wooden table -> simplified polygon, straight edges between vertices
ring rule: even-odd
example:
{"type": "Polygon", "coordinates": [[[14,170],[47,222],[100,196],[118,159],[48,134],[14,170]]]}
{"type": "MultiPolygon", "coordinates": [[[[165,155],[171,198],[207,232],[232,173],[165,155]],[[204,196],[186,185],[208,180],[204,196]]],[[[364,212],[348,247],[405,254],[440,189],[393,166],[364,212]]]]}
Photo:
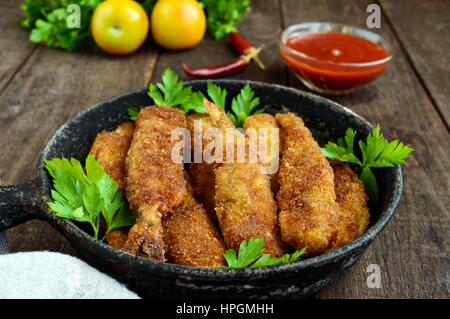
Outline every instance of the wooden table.
{"type": "MultiPolygon", "coordinates": [[[[450,66],[447,55],[450,48],[450,1],[396,0],[379,0],[382,11],[381,31],[394,43],[396,53],[391,65],[381,78],[349,95],[328,97],[354,110],[373,123],[380,123],[387,139],[397,138],[413,146],[416,150],[403,166],[404,188],[401,202],[392,220],[352,269],[335,283],[315,295],[316,298],[444,298],[450,297],[449,240],[449,152],[450,88],[449,84],[450,66]],[[367,285],[367,267],[371,264],[379,264],[381,272],[381,287],[369,289],[367,285]]],[[[134,54],[126,57],[116,57],[83,53],[69,53],[28,42],[28,31],[19,28],[15,21],[20,14],[19,0],[2,0],[0,4],[0,111],[0,178],[3,185],[20,183],[32,175],[40,152],[57,128],[77,113],[95,103],[129,90],[147,86],[152,81],[158,81],[165,68],[169,66],[186,80],[179,63],[188,62],[193,67],[224,63],[236,56],[227,40],[217,41],[206,37],[198,47],[187,51],[169,52],[150,43],[134,54]]],[[[308,21],[334,21],[364,27],[368,14],[365,8],[374,1],[350,0],[331,1],[321,0],[252,0],[252,13],[247,14],[239,26],[241,34],[256,44],[264,43],[266,47],[261,56],[267,67],[265,73],[252,64],[242,74],[231,77],[277,83],[305,89],[285,68],[278,51],[277,38],[283,28],[292,24],[308,21]]],[[[44,222],[30,221],[7,231],[11,252],[41,250],[47,250],[76,255],[66,239],[44,222]]]]}

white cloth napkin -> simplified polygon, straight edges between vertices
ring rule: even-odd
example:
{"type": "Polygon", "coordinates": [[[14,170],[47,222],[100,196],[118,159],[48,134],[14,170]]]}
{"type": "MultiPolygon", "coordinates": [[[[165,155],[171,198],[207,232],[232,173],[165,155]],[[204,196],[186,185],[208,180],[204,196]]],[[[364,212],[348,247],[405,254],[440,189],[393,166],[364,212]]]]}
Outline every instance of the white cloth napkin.
{"type": "Polygon", "coordinates": [[[0,255],[8,253],[9,249],[8,241],[6,236],[6,232],[0,232],[0,255]]]}
{"type": "Polygon", "coordinates": [[[137,299],[140,297],[129,290],[123,285],[114,279],[102,273],[81,260],[71,256],[59,253],[44,251],[40,252],[22,252],[4,255],[0,255],[0,299],[22,298],[43,299],[137,299]]]}

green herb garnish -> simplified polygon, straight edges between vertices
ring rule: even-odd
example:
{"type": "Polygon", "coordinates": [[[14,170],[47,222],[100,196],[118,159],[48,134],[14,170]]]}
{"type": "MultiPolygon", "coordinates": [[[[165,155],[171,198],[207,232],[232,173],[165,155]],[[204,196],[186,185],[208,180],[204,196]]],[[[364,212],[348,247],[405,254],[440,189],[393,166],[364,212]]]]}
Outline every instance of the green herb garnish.
{"type": "Polygon", "coordinates": [[[216,39],[220,39],[232,32],[237,32],[236,24],[246,12],[250,10],[250,0],[199,0],[206,12],[208,25],[208,31],[210,35],[216,39]]]}
{"type": "MultiPolygon", "coordinates": [[[[192,111],[199,113],[207,113],[203,103],[204,96],[202,92],[192,92],[192,86],[183,87],[183,81],[178,81],[178,76],[168,67],[163,74],[161,83],[151,84],[149,86],[148,96],[153,99],[154,104],[160,106],[169,106],[179,108],[187,114],[192,111]]],[[[232,99],[231,104],[231,111],[227,111],[227,115],[237,127],[242,127],[247,117],[253,114],[258,114],[263,112],[266,107],[255,110],[259,105],[260,101],[258,97],[254,97],[255,94],[248,83],[240,91],[237,96],[232,99]]],[[[224,109],[226,108],[226,99],[228,92],[223,88],[211,82],[207,82],[207,93],[212,102],[224,109]]],[[[130,107],[128,110],[130,120],[135,121],[138,113],[144,107],[130,107]]]]}
{"type": "Polygon", "coordinates": [[[117,183],[108,175],[90,153],[86,159],[86,174],[79,160],[73,159],[69,160],[65,158],[54,158],[50,160],[45,160],[44,165],[53,178],[53,182],[54,188],[51,193],[54,202],[48,202],[49,207],[57,216],[91,224],[96,239],[99,238],[101,215],[106,223],[106,230],[101,240],[112,230],[127,226],[131,226],[136,222],[127,202],[119,191],[117,183]]]}
{"type": "Polygon", "coordinates": [[[298,260],[303,255],[306,250],[306,247],[299,251],[297,251],[292,254],[286,254],[280,258],[273,258],[268,254],[261,255],[263,251],[264,239],[260,238],[255,239],[251,238],[248,242],[244,240],[241,242],[238,255],[234,249],[228,249],[222,254],[227,262],[228,266],[222,266],[219,268],[235,268],[258,267],[273,266],[283,264],[292,263],[298,260]]]}
{"type": "Polygon", "coordinates": [[[24,19],[20,20],[19,24],[24,27],[31,30],[30,37],[30,42],[45,43],[46,46],[60,48],[68,51],[72,51],[83,47],[87,47],[96,51],[100,50],[95,44],[91,35],[90,23],[94,10],[103,0],[24,0],[20,6],[25,15],[24,19]],[[79,27],[72,28],[67,25],[74,13],[68,9],[70,5],[77,5],[80,9],[80,23],[79,27]]]}
{"type": "Polygon", "coordinates": [[[183,87],[183,81],[179,81],[177,75],[168,67],[162,75],[162,83],[150,84],[148,94],[150,98],[152,98],[154,103],[159,106],[170,106],[180,108],[186,113],[192,110],[201,113],[206,113],[202,102],[203,95],[199,92],[192,92],[192,87],[183,87]]]}
{"type": "MultiPolygon", "coordinates": [[[[258,114],[263,113],[266,107],[261,108],[255,111],[255,108],[259,107],[260,101],[258,97],[254,97],[255,93],[251,88],[249,84],[246,84],[240,91],[237,96],[232,99],[231,107],[231,111],[227,111],[227,115],[236,127],[242,127],[247,117],[254,114],[258,114]]],[[[227,93],[226,89],[224,89],[208,81],[207,92],[213,103],[219,106],[223,109],[226,109],[226,99],[227,93]]]]}
{"type": "Polygon", "coordinates": [[[217,105],[223,109],[225,109],[226,105],[226,100],[227,92],[226,90],[211,82],[207,82],[207,93],[213,103],[217,105]]]}
{"type": "Polygon", "coordinates": [[[141,106],[139,107],[129,107],[128,110],[128,114],[131,121],[136,121],[137,116],[140,111],[140,110],[144,108],[145,107],[141,106]]]}
{"type": "Polygon", "coordinates": [[[378,201],[379,190],[376,177],[370,168],[393,167],[397,164],[405,164],[405,160],[414,149],[409,145],[405,145],[397,140],[390,142],[387,141],[380,132],[380,127],[378,124],[369,134],[365,142],[361,140],[358,143],[362,157],[361,161],[354,153],[354,143],[356,131],[351,128],[347,128],[344,138],[339,138],[336,143],[328,142],[322,150],[326,157],[344,162],[348,162],[357,165],[356,172],[360,174],[359,177],[366,187],[366,192],[371,200],[378,201]]]}
{"type": "Polygon", "coordinates": [[[260,101],[258,97],[254,97],[254,92],[248,83],[240,92],[232,101],[231,110],[232,108],[233,113],[229,112],[227,114],[236,126],[237,127],[242,127],[247,117],[253,114],[258,114],[263,113],[266,107],[261,108],[255,111],[255,108],[259,106],[260,101]]]}

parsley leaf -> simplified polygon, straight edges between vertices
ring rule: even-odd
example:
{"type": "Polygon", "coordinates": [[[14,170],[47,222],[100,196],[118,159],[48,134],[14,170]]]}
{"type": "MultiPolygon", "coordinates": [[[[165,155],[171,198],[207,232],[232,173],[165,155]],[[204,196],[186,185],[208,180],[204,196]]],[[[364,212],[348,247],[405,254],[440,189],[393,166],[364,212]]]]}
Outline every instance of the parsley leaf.
{"type": "Polygon", "coordinates": [[[251,267],[259,267],[274,266],[284,264],[292,263],[300,259],[300,258],[306,251],[306,247],[305,247],[299,251],[297,251],[292,254],[286,254],[279,258],[274,258],[270,257],[270,254],[266,254],[264,255],[255,262],[251,267]]]}
{"type": "Polygon", "coordinates": [[[414,149],[407,145],[405,145],[397,140],[390,142],[387,141],[380,132],[380,125],[371,131],[367,137],[365,142],[361,140],[358,143],[361,153],[361,161],[354,153],[354,140],[357,132],[351,128],[347,128],[344,138],[339,138],[337,144],[329,141],[322,150],[326,157],[332,159],[355,164],[359,166],[360,178],[366,187],[366,192],[371,200],[378,201],[379,190],[375,175],[370,168],[392,167],[398,164],[400,165],[405,163],[405,160],[414,149]]]}
{"type": "Polygon", "coordinates": [[[148,94],[156,105],[163,106],[170,106],[180,108],[187,114],[190,110],[202,113],[206,113],[202,102],[203,94],[200,92],[192,92],[192,87],[183,87],[183,81],[178,81],[178,76],[168,67],[162,75],[162,83],[150,84],[148,94]]]}
{"type": "Polygon", "coordinates": [[[213,103],[217,105],[223,109],[225,109],[225,106],[227,93],[226,89],[223,89],[217,85],[211,82],[207,82],[207,91],[208,95],[213,103]]]}
{"type": "MultiPolygon", "coordinates": [[[[207,113],[203,103],[204,94],[200,91],[196,92],[192,92],[192,87],[188,86],[183,86],[184,81],[179,81],[177,75],[168,67],[162,75],[162,83],[150,84],[149,87],[148,96],[153,99],[154,104],[161,106],[170,106],[179,108],[187,114],[191,111],[204,114],[207,113]]],[[[253,114],[259,114],[263,112],[266,106],[254,111],[259,106],[260,102],[259,98],[254,96],[255,93],[248,83],[240,91],[237,96],[232,99],[231,104],[231,112],[227,111],[227,115],[237,127],[242,127],[247,117],[253,114]]],[[[207,82],[207,93],[212,102],[216,104],[224,110],[226,107],[227,90],[211,82],[207,82]]],[[[130,120],[135,121],[139,111],[144,107],[129,107],[128,112],[130,120]]]]}
{"type": "Polygon", "coordinates": [[[247,84],[241,90],[237,96],[233,98],[231,108],[234,114],[228,113],[230,118],[237,127],[242,127],[244,124],[246,118],[252,114],[259,114],[263,112],[266,107],[264,107],[258,110],[254,111],[255,108],[259,106],[260,101],[258,97],[254,97],[254,92],[251,88],[249,84],[247,84]]]}
{"type": "Polygon", "coordinates": [[[53,178],[54,189],[51,192],[54,202],[48,202],[49,207],[57,216],[74,220],[81,222],[89,222],[93,228],[95,238],[99,239],[100,223],[100,216],[103,216],[106,223],[106,230],[102,240],[111,230],[127,226],[131,226],[136,222],[127,202],[118,190],[118,186],[110,176],[109,176],[90,153],[86,159],[86,174],[80,162],[75,159],[57,158],[44,161],[44,165],[53,178]]]}
{"type": "Polygon", "coordinates": [[[207,113],[206,109],[204,108],[203,101],[204,96],[202,92],[198,91],[199,92],[192,92],[189,98],[182,104],[180,108],[186,113],[193,111],[199,113],[207,113]]]}
{"type": "Polygon", "coordinates": [[[129,107],[128,109],[128,113],[130,121],[136,121],[137,116],[140,111],[140,110],[144,108],[145,107],[141,106],[139,107],[129,107]]]}
{"type": "MultiPolygon", "coordinates": [[[[259,114],[263,112],[266,108],[266,107],[261,108],[255,111],[254,112],[255,108],[259,106],[260,101],[258,97],[254,97],[255,93],[251,88],[249,84],[246,84],[240,91],[237,96],[232,99],[231,108],[231,112],[227,110],[227,115],[236,127],[242,127],[247,117],[253,114],[259,114]]],[[[220,87],[208,81],[207,86],[207,92],[209,96],[213,103],[224,109],[226,108],[226,99],[227,93],[226,89],[220,87]]]]}
{"type": "Polygon", "coordinates": [[[286,254],[280,258],[273,258],[268,254],[261,255],[263,251],[264,239],[260,238],[255,239],[251,238],[248,242],[244,240],[241,242],[238,255],[234,249],[229,249],[224,252],[223,255],[227,262],[228,266],[221,266],[218,268],[235,268],[258,267],[272,266],[289,263],[297,261],[306,250],[305,248],[292,254],[286,254]]]}
{"type": "Polygon", "coordinates": [[[263,252],[264,240],[263,238],[259,238],[255,239],[251,238],[247,244],[246,240],[242,241],[239,248],[239,253],[236,258],[236,251],[232,249],[227,250],[223,254],[228,264],[228,268],[246,268],[258,258],[261,254],[263,252]]]}
{"type": "Polygon", "coordinates": [[[50,47],[54,47],[63,49],[67,51],[73,51],[84,47],[89,48],[94,51],[101,51],[92,40],[90,24],[91,18],[95,9],[103,0],[24,0],[20,7],[23,10],[25,17],[18,22],[22,26],[31,30],[30,37],[30,41],[38,43],[44,43],[50,47]],[[69,27],[68,22],[74,20],[74,11],[68,10],[70,5],[76,5],[80,8],[79,12],[80,16],[79,23],[79,27],[69,27]]]}
{"type": "Polygon", "coordinates": [[[345,138],[339,138],[336,144],[329,141],[322,150],[326,157],[333,159],[351,163],[356,164],[361,166],[362,164],[360,160],[355,156],[353,152],[354,144],[354,139],[356,135],[356,131],[349,127],[346,131],[345,138]]]}
{"type": "Polygon", "coordinates": [[[236,24],[246,12],[250,10],[250,0],[199,0],[206,12],[208,25],[208,31],[210,35],[216,39],[221,39],[231,32],[237,32],[236,24]]]}

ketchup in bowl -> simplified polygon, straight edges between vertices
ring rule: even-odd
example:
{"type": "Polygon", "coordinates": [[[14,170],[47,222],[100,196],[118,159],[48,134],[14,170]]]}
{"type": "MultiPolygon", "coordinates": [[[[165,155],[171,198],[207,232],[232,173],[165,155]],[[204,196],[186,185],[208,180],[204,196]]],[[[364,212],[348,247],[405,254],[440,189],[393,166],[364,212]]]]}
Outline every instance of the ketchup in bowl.
{"type": "Polygon", "coordinates": [[[314,90],[323,93],[347,93],[355,88],[372,81],[385,71],[392,57],[392,48],[389,43],[374,33],[360,29],[334,24],[309,23],[292,27],[308,25],[307,31],[301,32],[288,32],[291,27],[285,30],[281,36],[280,51],[285,62],[293,72],[305,85],[314,90]],[[329,26],[324,30],[330,30],[330,25],[340,28],[338,33],[334,31],[326,32],[313,32],[324,25],[329,26]]]}

